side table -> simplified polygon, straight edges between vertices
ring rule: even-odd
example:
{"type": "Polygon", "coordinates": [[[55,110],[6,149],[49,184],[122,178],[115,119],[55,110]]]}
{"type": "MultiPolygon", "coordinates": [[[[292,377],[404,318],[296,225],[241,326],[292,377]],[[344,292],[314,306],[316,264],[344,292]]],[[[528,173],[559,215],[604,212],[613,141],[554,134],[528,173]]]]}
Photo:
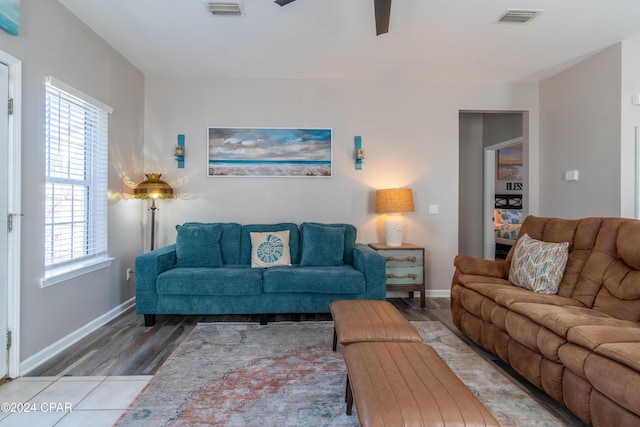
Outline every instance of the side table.
{"type": "Polygon", "coordinates": [[[381,243],[371,243],[368,245],[386,258],[386,277],[387,291],[394,291],[409,292],[409,297],[413,297],[413,291],[420,291],[420,303],[421,309],[425,307],[424,257],[424,248],[410,243],[403,243],[403,245],[398,247],[391,247],[381,243]]]}

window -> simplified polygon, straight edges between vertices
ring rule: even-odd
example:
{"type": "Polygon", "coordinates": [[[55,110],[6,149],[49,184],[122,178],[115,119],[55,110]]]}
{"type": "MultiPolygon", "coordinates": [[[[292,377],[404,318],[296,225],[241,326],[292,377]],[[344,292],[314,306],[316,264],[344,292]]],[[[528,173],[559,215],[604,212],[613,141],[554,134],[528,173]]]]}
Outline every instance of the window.
{"type": "Polygon", "coordinates": [[[46,84],[45,113],[46,176],[45,223],[45,279],[42,286],[47,286],[50,277],[62,275],[104,261],[107,257],[107,190],[108,168],[108,114],[112,109],[52,78],[48,78],[46,84]]]}

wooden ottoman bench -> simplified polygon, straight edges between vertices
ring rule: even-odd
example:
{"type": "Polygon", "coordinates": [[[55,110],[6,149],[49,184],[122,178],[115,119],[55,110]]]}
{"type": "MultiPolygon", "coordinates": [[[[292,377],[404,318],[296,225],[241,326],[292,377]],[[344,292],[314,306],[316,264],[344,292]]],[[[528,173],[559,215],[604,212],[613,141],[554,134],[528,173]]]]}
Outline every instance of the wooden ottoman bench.
{"type": "Polygon", "coordinates": [[[344,346],[343,353],[347,369],[347,414],[351,415],[353,402],[355,401],[358,419],[361,426],[498,426],[500,425],[486,408],[450,369],[431,346],[422,343],[406,342],[362,342],[344,346]]]}
{"type": "Polygon", "coordinates": [[[390,302],[379,300],[341,300],[330,303],[330,309],[334,323],[333,351],[336,351],[338,341],[343,345],[359,342],[376,341],[404,341],[423,342],[423,339],[419,333],[403,315],[390,302]]]}

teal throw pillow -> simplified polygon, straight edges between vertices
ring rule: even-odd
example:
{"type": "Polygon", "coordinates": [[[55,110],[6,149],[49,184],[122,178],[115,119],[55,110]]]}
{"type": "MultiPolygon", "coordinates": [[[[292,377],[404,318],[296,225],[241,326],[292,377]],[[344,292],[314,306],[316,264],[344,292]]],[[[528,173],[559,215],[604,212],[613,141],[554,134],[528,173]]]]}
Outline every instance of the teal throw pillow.
{"type": "Polygon", "coordinates": [[[222,267],[222,256],[220,246],[220,241],[222,233],[222,226],[218,224],[201,224],[203,225],[176,226],[177,233],[176,244],[177,267],[212,267],[210,268],[222,267]]]}
{"type": "Polygon", "coordinates": [[[343,264],[344,252],[344,241],[345,231],[344,227],[334,227],[311,224],[305,224],[304,230],[302,234],[302,250],[300,266],[338,266],[343,264]]]}

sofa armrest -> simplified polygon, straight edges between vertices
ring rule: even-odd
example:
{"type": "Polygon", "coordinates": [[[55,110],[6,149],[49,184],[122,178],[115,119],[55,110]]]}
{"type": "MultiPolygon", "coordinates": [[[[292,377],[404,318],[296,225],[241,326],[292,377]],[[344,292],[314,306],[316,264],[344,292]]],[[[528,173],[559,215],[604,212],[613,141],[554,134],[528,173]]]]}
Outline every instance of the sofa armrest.
{"type": "Polygon", "coordinates": [[[361,272],[365,275],[366,285],[366,297],[370,299],[386,299],[386,262],[385,257],[365,244],[356,243],[354,250],[354,268],[361,272]]]}
{"type": "Polygon", "coordinates": [[[165,271],[174,268],[176,264],[176,256],[175,243],[140,255],[136,257],[135,267],[136,275],[136,312],[139,314],[155,314],[157,306],[156,280],[158,275],[165,271]]]}
{"type": "Polygon", "coordinates": [[[469,275],[474,275],[499,278],[504,279],[508,279],[510,266],[510,262],[500,260],[492,261],[463,255],[459,255],[454,258],[454,265],[462,274],[469,275]]]}

